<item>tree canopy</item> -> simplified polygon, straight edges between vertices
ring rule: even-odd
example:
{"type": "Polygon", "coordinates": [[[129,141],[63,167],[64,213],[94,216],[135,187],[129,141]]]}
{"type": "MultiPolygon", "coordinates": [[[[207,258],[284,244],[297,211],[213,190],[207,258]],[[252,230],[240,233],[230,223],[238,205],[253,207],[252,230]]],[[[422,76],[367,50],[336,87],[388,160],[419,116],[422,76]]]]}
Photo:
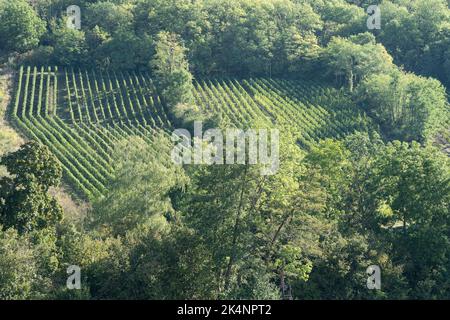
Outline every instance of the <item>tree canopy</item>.
{"type": "Polygon", "coordinates": [[[24,52],[37,46],[41,38],[45,34],[46,23],[40,18],[27,1],[23,0],[12,1],[2,0],[0,3],[0,49],[11,51],[24,52]]]}

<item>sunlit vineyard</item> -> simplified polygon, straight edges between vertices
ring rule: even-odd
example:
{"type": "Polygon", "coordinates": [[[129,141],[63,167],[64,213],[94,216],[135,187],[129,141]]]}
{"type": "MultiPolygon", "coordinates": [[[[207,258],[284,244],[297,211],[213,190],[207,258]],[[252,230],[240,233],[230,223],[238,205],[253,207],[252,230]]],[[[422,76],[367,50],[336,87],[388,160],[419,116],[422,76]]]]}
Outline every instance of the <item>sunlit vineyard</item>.
{"type": "MultiPolygon", "coordinates": [[[[158,131],[168,136],[173,128],[165,109],[148,74],[139,72],[105,72],[90,70],[59,69],[55,67],[21,67],[17,79],[16,99],[13,105],[12,117],[17,125],[28,138],[37,140],[48,146],[62,164],[65,179],[79,195],[88,198],[98,197],[106,192],[109,177],[114,173],[111,155],[115,144],[122,139],[137,134],[151,145],[158,131]]],[[[300,146],[306,149],[321,139],[329,137],[340,138],[356,130],[365,129],[368,122],[364,115],[356,110],[344,91],[300,81],[265,79],[228,80],[199,80],[195,82],[194,98],[197,105],[211,113],[219,113],[230,125],[238,127],[249,127],[254,123],[262,124],[295,134],[300,146]]]]}
{"type": "Polygon", "coordinates": [[[268,126],[277,128],[285,132],[289,132],[295,136],[300,146],[306,149],[323,138],[342,138],[346,135],[357,130],[366,130],[370,124],[370,120],[351,101],[344,90],[338,90],[332,87],[325,87],[312,82],[308,82],[288,80],[260,78],[261,79],[233,80],[205,80],[196,82],[194,95],[197,104],[213,113],[220,113],[231,124],[238,127],[242,126],[251,127],[253,122],[264,123],[268,126]]]}
{"type": "Polygon", "coordinates": [[[105,194],[107,181],[112,175],[111,153],[114,146],[119,140],[131,135],[142,136],[150,144],[155,133],[163,128],[168,129],[171,125],[159,99],[155,94],[154,86],[147,74],[141,73],[130,74],[87,71],[61,70],[55,67],[38,68],[22,67],[19,72],[16,98],[12,113],[16,123],[28,138],[37,140],[48,146],[62,164],[65,178],[78,194],[90,198],[105,194]]]}

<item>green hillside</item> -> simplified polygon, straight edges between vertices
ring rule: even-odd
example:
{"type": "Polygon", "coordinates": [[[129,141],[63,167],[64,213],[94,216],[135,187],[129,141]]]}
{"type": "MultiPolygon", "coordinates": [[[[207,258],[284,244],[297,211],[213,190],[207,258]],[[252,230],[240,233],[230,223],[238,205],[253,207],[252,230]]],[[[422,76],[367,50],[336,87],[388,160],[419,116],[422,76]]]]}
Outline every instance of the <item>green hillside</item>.
{"type": "MultiPolygon", "coordinates": [[[[181,317],[213,317],[221,312],[196,313],[198,300],[268,301],[257,306],[271,306],[273,300],[394,300],[449,299],[450,287],[450,0],[0,0],[0,299],[111,300],[181,300],[163,312],[181,317]]],[[[258,316],[251,303],[230,303],[229,315],[258,316]]],[[[280,316],[280,309],[273,307],[273,316],[280,316]]]]}
{"type": "MultiPolygon", "coordinates": [[[[148,74],[135,72],[131,73],[104,73],[91,70],[66,70],[55,67],[21,67],[17,81],[16,98],[11,115],[19,127],[28,138],[37,140],[48,146],[63,166],[65,179],[80,195],[88,198],[104,194],[107,183],[113,172],[110,155],[115,143],[121,139],[133,135],[142,136],[150,145],[157,131],[169,135],[173,128],[164,107],[148,74]]],[[[196,104],[210,113],[215,114],[220,113],[231,126],[246,128],[256,121],[295,135],[301,148],[307,148],[321,139],[329,137],[341,138],[354,131],[366,129],[368,120],[351,102],[344,91],[310,82],[259,78],[243,80],[200,80],[195,83],[194,95],[196,104]]]]}

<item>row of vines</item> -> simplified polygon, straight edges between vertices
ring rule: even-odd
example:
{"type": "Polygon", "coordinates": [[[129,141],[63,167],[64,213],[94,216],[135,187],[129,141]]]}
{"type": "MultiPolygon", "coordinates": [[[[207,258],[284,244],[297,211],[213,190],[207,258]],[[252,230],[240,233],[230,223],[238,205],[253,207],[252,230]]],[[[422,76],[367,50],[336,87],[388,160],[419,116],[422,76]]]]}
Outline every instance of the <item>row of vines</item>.
{"type": "Polygon", "coordinates": [[[276,79],[259,78],[242,80],[229,79],[217,80],[201,80],[196,82],[194,96],[197,105],[212,113],[220,112],[233,126],[242,127],[251,127],[255,122],[272,127],[277,127],[281,131],[288,132],[296,138],[300,146],[307,148],[324,138],[341,138],[358,130],[367,130],[371,123],[369,118],[355,106],[344,91],[310,82],[276,79]]]}
{"type": "MultiPolygon", "coordinates": [[[[14,121],[28,138],[37,140],[48,146],[62,164],[65,179],[79,195],[91,199],[105,194],[109,179],[113,176],[112,150],[120,140],[133,135],[138,135],[151,145],[158,132],[168,136],[173,128],[164,106],[157,94],[151,78],[145,72],[122,72],[66,69],[60,70],[56,67],[21,67],[18,75],[16,95],[11,114],[14,121]]],[[[221,114],[230,126],[248,128],[254,126],[277,127],[281,133],[293,134],[300,146],[306,149],[320,140],[328,137],[341,138],[356,130],[366,130],[370,123],[363,113],[359,112],[344,91],[310,82],[260,78],[243,80],[229,79],[217,79],[195,80],[193,93],[196,105],[213,114],[221,114]]]]}
{"type": "Polygon", "coordinates": [[[133,135],[140,136],[151,145],[156,132],[162,132],[161,128],[170,128],[171,124],[161,103],[155,93],[154,87],[148,75],[140,73],[126,74],[106,74],[77,70],[60,70],[56,67],[20,67],[15,101],[11,115],[14,121],[28,138],[37,140],[48,146],[58,159],[63,167],[65,179],[80,196],[90,199],[104,195],[108,182],[114,173],[111,156],[114,147],[120,140],[133,135]]]}

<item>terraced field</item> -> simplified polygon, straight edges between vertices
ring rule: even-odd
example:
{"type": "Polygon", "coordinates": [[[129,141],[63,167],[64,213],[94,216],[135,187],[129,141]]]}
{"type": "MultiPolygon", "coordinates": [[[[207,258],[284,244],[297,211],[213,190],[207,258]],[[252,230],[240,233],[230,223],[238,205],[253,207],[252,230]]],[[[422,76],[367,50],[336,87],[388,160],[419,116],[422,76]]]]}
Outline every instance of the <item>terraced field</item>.
{"type": "MultiPolygon", "coordinates": [[[[140,136],[151,145],[157,132],[169,136],[173,128],[165,109],[148,74],[139,72],[103,72],[91,70],[61,70],[56,67],[21,67],[17,79],[16,97],[10,114],[14,122],[28,138],[37,140],[48,146],[62,164],[65,179],[80,196],[88,198],[98,197],[105,193],[109,179],[113,173],[111,153],[115,144],[122,139],[132,135],[140,136]]],[[[222,80],[198,80],[195,84],[194,98],[198,106],[214,113],[219,113],[233,126],[246,128],[256,122],[280,128],[281,133],[288,132],[295,134],[301,147],[307,148],[321,139],[328,137],[340,138],[356,130],[366,130],[368,119],[352,105],[344,91],[311,83],[287,80],[259,79],[236,80],[226,79],[222,80]]]]}

